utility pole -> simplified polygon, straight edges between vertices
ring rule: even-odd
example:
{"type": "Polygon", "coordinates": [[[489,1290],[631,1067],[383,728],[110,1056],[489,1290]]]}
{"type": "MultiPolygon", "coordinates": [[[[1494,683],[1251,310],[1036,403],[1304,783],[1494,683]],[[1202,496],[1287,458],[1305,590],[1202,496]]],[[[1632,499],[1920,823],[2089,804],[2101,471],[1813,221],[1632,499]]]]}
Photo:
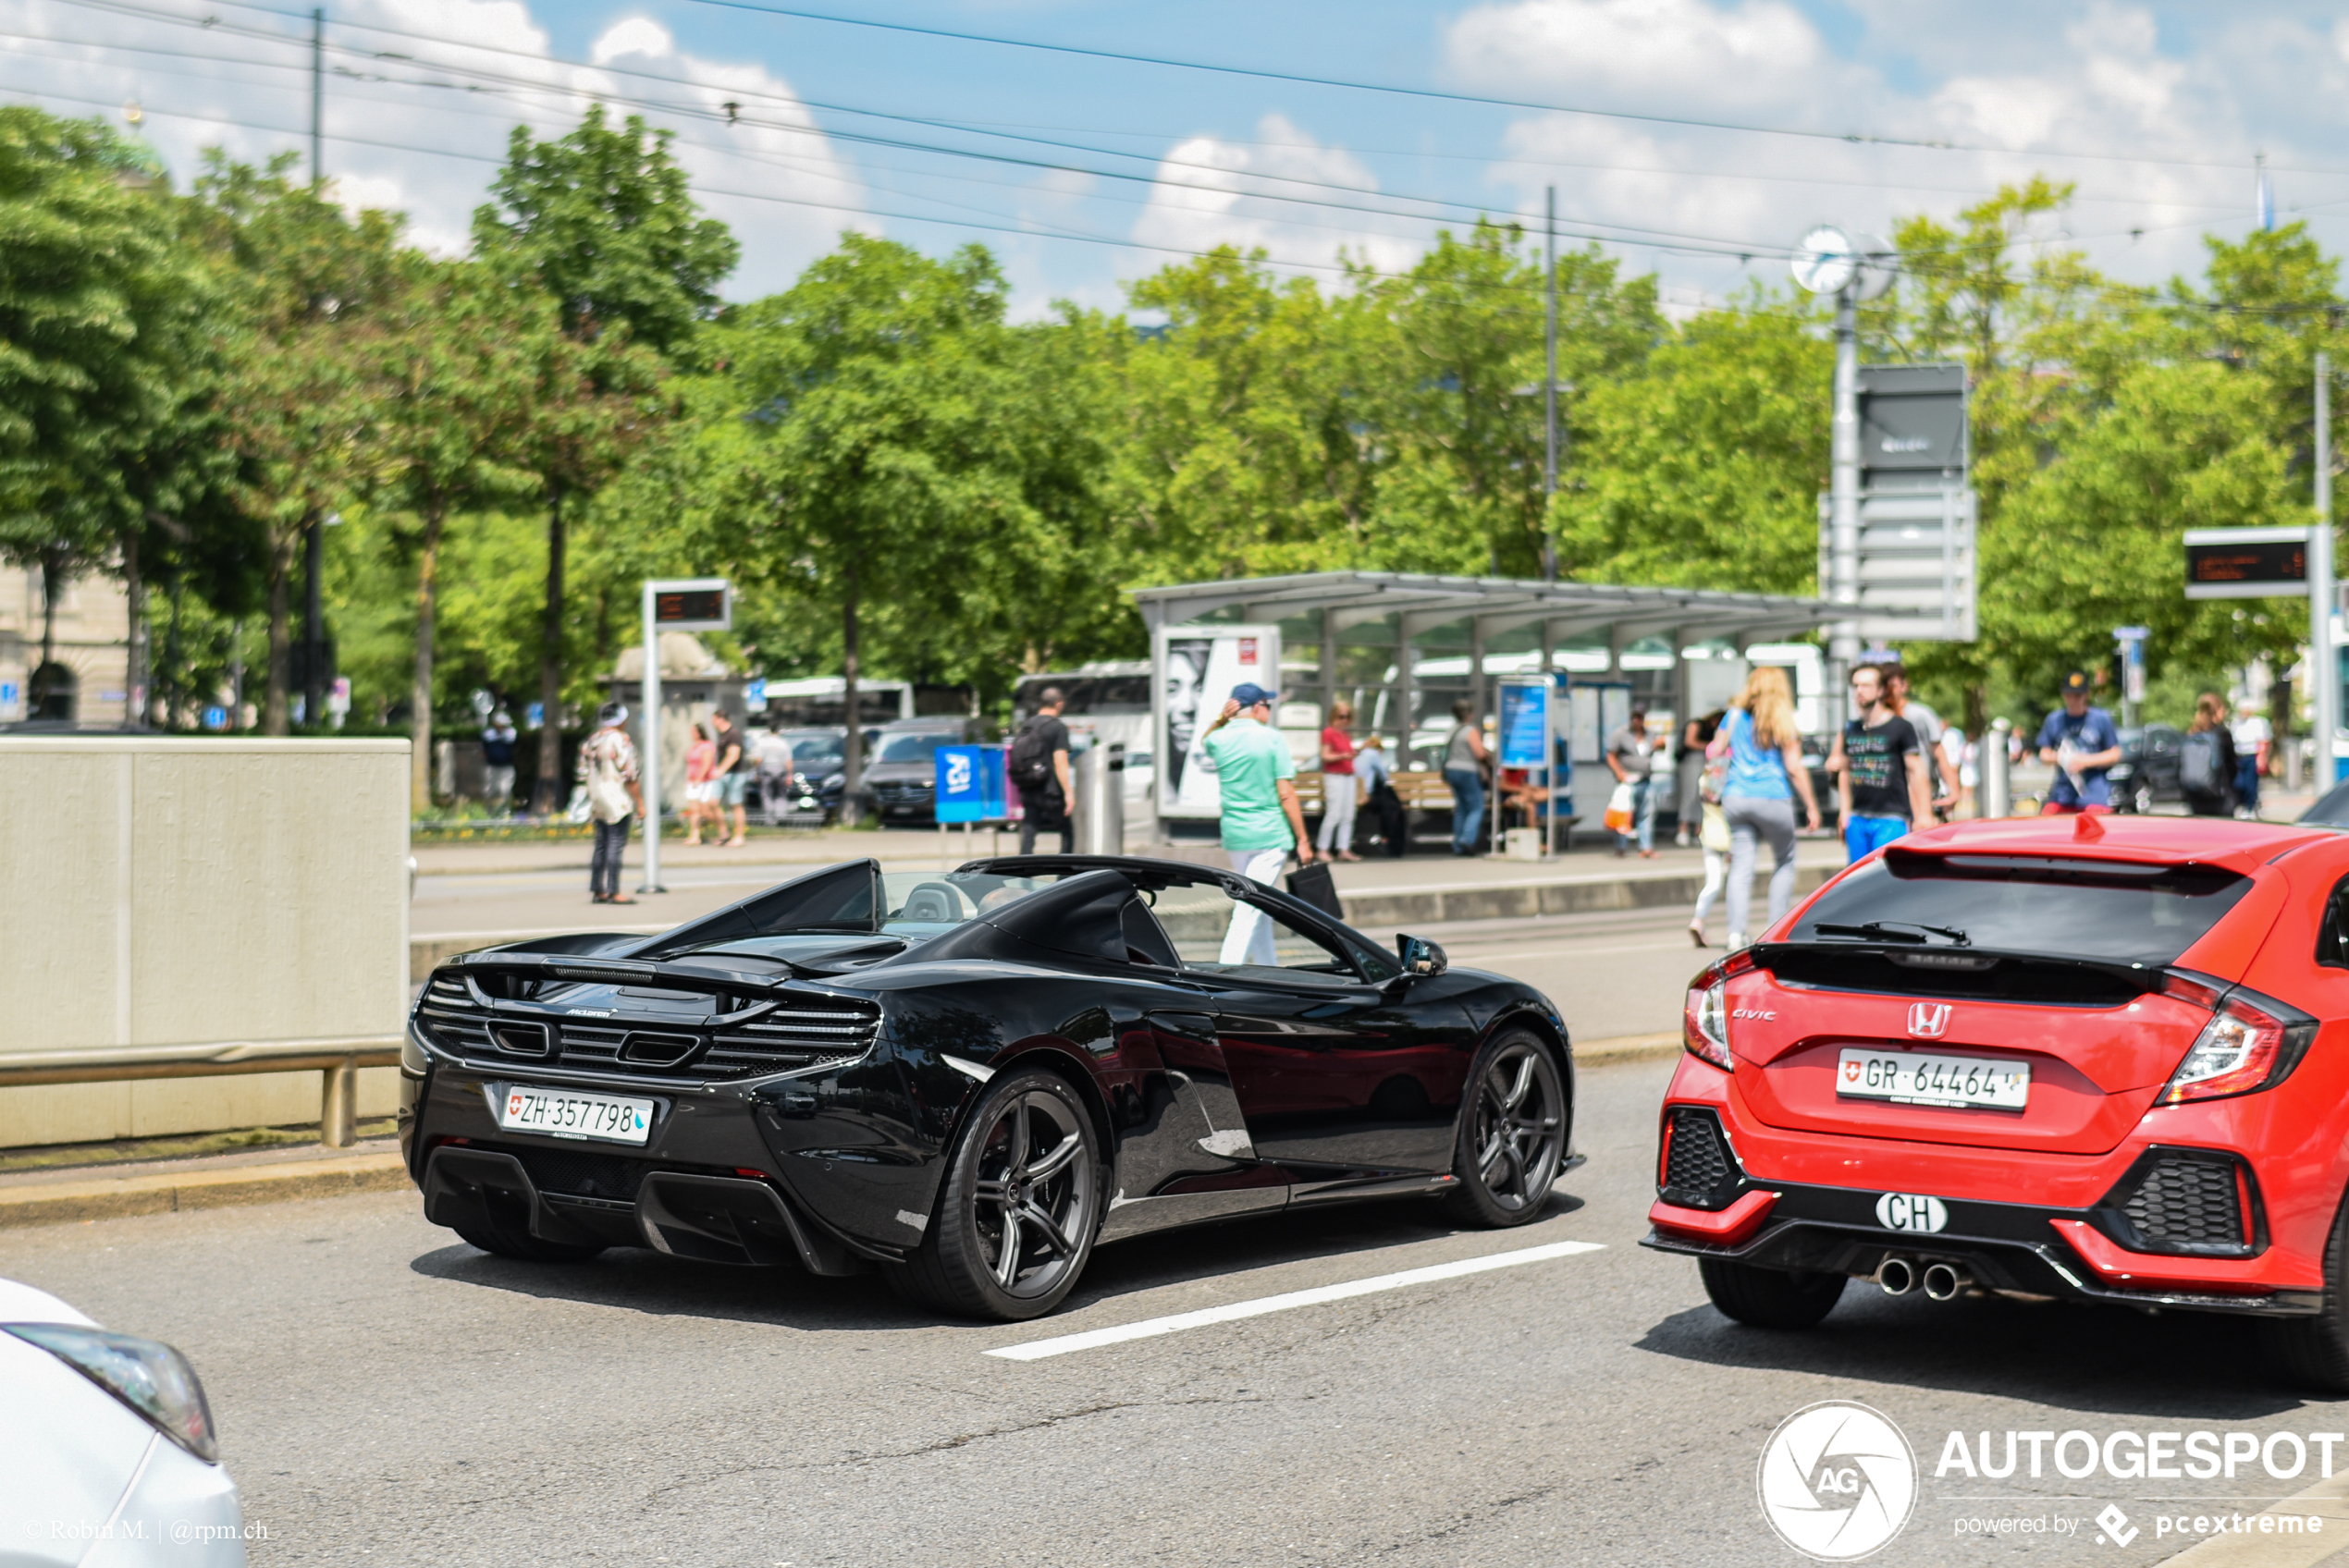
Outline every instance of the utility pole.
{"type": "Polygon", "coordinates": [[[2342,684],[2332,633],[2334,601],[2332,491],[2329,355],[2321,350],[2315,355],[2314,384],[2315,524],[2311,531],[2306,565],[2310,602],[2310,687],[2316,743],[2315,783],[2320,796],[2338,781],[2335,738],[2341,720],[2342,684]]]}
{"type": "Polygon", "coordinates": [[[1544,381],[1545,446],[1543,538],[1542,562],[1543,581],[1556,582],[1558,571],[1554,515],[1559,464],[1559,433],[1557,401],[1557,312],[1556,265],[1556,191],[1554,184],[1546,188],[1545,276],[1545,361],[1544,381]]]}
{"type": "Polygon", "coordinates": [[[323,191],[322,128],[323,105],[323,8],[314,8],[313,12],[311,148],[312,178],[314,190],[323,191]]]}
{"type": "MultiPolygon", "coordinates": [[[[314,508],[306,522],[304,536],[303,724],[314,730],[323,724],[326,689],[322,592],[324,508],[314,508]]],[[[324,196],[322,152],[323,74],[323,8],[314,8],[311,129],[312,181],[314,195],[324,196]]]]}
{"type": "MultiPolygon", "coordinates": [[[[1829,602],[1856,606],[1859,601],[1860,440],[1857,392],[1856,305],[1859,281],[1857,270],[1837,293],[1836,349],[1831,433],[1831,473],[1829,542],[1829,602]]],[[[1838,729],[1848,715],[1848,677],[1861,652],[1858,621],[1839,620],[1831,624],[1824,706],[1838,729]]]]}

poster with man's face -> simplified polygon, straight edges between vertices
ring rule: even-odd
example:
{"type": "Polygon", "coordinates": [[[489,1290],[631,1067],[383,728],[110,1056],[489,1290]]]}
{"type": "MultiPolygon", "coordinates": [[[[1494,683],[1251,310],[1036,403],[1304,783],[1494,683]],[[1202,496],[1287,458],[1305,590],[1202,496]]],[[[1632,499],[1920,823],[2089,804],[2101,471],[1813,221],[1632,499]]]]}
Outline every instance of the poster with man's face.
{"type": "Polygon", "coordinates": [[[1165,728],[1161,809],[1164,815],[1211,819],[1220,814],[1221,799],[1213,762],[1200,740],[1222,711],[1233,689],[1243,681],[1274,687],[1279,672],[1280,643],[1277,627],[1237,626],[1166,638],[1160,678],[1165,728]]]}

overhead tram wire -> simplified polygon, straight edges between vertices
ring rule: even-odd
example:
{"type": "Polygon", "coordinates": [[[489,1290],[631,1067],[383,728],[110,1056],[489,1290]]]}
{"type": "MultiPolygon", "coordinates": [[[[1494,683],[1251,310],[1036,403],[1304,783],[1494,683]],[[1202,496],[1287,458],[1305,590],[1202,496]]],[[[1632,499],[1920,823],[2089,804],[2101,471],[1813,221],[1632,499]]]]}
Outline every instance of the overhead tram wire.
{"type": "MultiPolygon", "coordinates": [[[[737,96],[941,129],[1137,160],[1162,161],[1158,155],[1021,134],[1021,128],[992,128],[987,124],[896,113],[781,93],[728,88],[737,96]]],[[[351,20],[337,23],[338,28],[547,64],[569,64],[574,67],[708,91],[711,85],[675,76],[614,65],[593,65],[494,44],[449,39],[372,22],[351,20]]],[[[1675,170],[1618,164],[1599,164],[1534,158],[1522,161],[1541,166],[1590,169],[1705,178],[1747,178],[1839,185],[1861,189],[1924,190],[1950,194],[1990,194],[1980,187],[1925,187],[1894,180],[1823,180],[1764,173],[1717,173],[1708,170],[1675,170]]],[[[282,40],[282,35],[225,23],[216,18],[190,17],[135,4],[135,0],[66,0],[85,8],[143,17],[192,27],[240,31],[243,35],[282,40]]],[[[2031,159],[2049,156],[2104,158],[2113,161],[2233,170],[2239,165],[2226,161],[2149,159],[2145,157],[1979,147],[1950,146],[1955,149],[2031,159]]],[[[306,20],[309,14],[249,0],[220,0],[224,4],[266,15],[306,20]]],[[[2168,198],[2086,197],[2087,201],[2204,206],[2221,211],[2221,205],[2174,202],[2168,198]]],[[[2349,170],[2271,164],[2269,167],[2278,171],[2313,174],[2328,178],[2349,178],[2349,170]]],[[[1250,177],[1324,185],[1328,189],[1358,190],[1361,188],[1253,172],[1250,177]]],[[[1240,138],[1218,138],[1238,146],[1303,146],[1240,138]]],[[[1156,134],[1110,130],[1092,133],[1113,136],[1156,134]]],[[[1215,165],[1177,164],[1186,167],[1211,168],[1215,165]]],[[[1875,138],[1874,141],[1894,145],[1893,139],[1875,138]]],[[[1414,150],[1398,155],[1422,156],[1414,150]]],[[[1446,158],[1466,155],[1435,154],[1446,158]]]]}
{"type": "MultiPolygon", "coordinates": [[[[1162,173],[1146,174],[1092,168],[1084,165],[876,136],[869,133],[737,117],[755,128],[969,160],[999,163],[1052,172],[1076,173],[1095,178],[1197,190],[1214,195],[1241,194],[1258,199],[1429,222],[1432,214],[1359,203],[1326,201],[1276,190],[1232,190],[1230,187],[1169,178],[1162,173]]],[[[1240,177],[1248,179],[1339,191],[1451,209],[1461,221],[1494,212],[1489,204],[1396,192],[1261,171],[1230,170],[1214,165],[1174,162],[1174,166],[1240,177]]],[[[1721,237],[1586,219],[1585,227],[1617,230],[1633,238],[1614,242],[1642,245],[1660,240],[1675,245],[1691,244],[1725,247],[1732,253],[1785,254],[1787,248],[1721,237]]],[[[577,88],[503,75],[475,67],[401,56],[402,63],[530,91],[583,95],[577,88]]],[[[604,93],[611,101],[624,105],[690,116],[717,123],[732,123],[707,104],[684,104],[604,93]]],[[[526,57],[581,69],[637,76],[705,92],[733,91],[683,79],[535,55],[526,57]]],[[[110,0],[74,0],[93,9],[131,11],[194,27],[199,22],[110,0]]],[[[744,92],[744,96],[760,96],[793,105],[913,121],[913,116],[888,116],[781,95],[744,92]]],[[[345,45],[328,44],[331,52],[372,61],[380,56],[345,45]]],[[[1083,148],[1077,150],[1137,159],[1145,156],[1113,149],[1083,148]]],[[[244,28],[242,34],[281,42],[281,36],[244,28]]],[[[1171,160],[1160,159],[1162,168],[1171,160]]]]}
{"type": "Polygon", "coordinates": [[[2242,161],[2148,158],[2137,155],[2072,151],[2037,151],[1941,140],[1823,130],[1599,108],[1333,78],[1005,37],[759,4],[753,0],[689,0],[693,4],[744,13],[1079,57],[1465,104],[1510,108],[1703,129],[1909,149],[2240,169],[2242,161]]]}
{"type": "MultiPolygon", "coordinates": [[[[1755,256],[1783,256],[1785,247],[1667,231],[1650,230],[1595,220],[1583,220],[1586,229],[1615,230],[1610,233],[1582,232],[1568,237],[1595,243],[1637,247],[1667,252],[1695,255],[1737,255],[1741,261],[1755,256]]],[[[492,88],[567,97],[601,96],[621,103],[633,103],[662,112],[688,116],[715,123],[722,117],[707,104],[681,104],[652,100],[628,100],[617,94],[583,93],[577,86],[483,71],[476,67],[457,67],[411,56],[396,56],[402,65],[476,78],[492,83],[492,88]]],[[[759,128],[793,133],[831,137],[910,151],[971,158],[1119,178],[1115,172],[1087,169],[1072,165],[1045,164],[1038,160],[1016,159],[964,149],[941,148],[896,139],[868,138],[853,132],[827,131],[818,127],[760,121],[759,128]]],[[[75,0],[92,9],[136,14],[209,31],[225,31],[271,43],[295,48],[306,47],[307,41],[264,30],[220,24],[215,18],[192,18],[153,10],[119,0],[75,0]]],[[[1200,255],[1206,252],[1091,234],[1032,221],[1022,224],[974,224],[969,227],[1036,239],[1062,238],[1083,243],[1112,245],[1173,254],[1200,255]]],[[[593,66],[541,55],[530,55],[488,45],[456,44],[463,48],[477,48],[547,64],[632,76],[691,89],[705,93],[730,89],[687,79],[604,66],[593,66]]],[[[906,221],[945,224],[968,221],[908,214],[880,212],[864,207],[850,207],[802,199],[778,198],[760,192],[724,191],[712,189],[712,193],[830,210],[863,213],[906,221]]],[[[1233,191],[1224,187],[1202,188],[1216,195],[1242,194],[1262,199],[1364,212],[1418,222],[1439,221],[1429,214],[1364,207],[1350,203],[1323,202],[1266,191],[1233,191]]],[[[706,142],[691,143],[747,161],[823,176],[830,174],[829,169],[809,169],[804,165],[706,142]]],[[[366,76],[376,83],[449,91],[480,91],[461,85],[397,79],[370,70],[366,76]]],[[[338,136],[337,140],[399,150],[470,158],[476,155],[338,136]]],[[[899,190],[894,194],[992,216],[999,214],[921,192],[899,190]]],[[[796,106],[824,106],[784,93],[744,92],[744,96],[758,97],[796,106]]],[[[1342,273],[1349,269],[1322,263],[1279,261],[1273,264],[1303,270],[1342,273]]],[[[228,0],[232,4],[266,14],[306,17],[306,13],[295,13],[270,6],[251,4],[249,0],[228,0]]],[[[1394,199],[1415,201],[1429,205],[1446,204],[1466,210],[1470,204],[1446,199],[1397,196],[1394,199]]],[[[385,58],[381,55],[337,45],[338,52],[375,64],[385,58]]],[[[1203,189],[1161,177],[1147,183],[1178,189],[1203,189]]],[[[190,53],[187,57],[225,64],[235,63],[231,57],[190,53]]],[[[1520,226],[1528,220],[1515,213],[1501,214],[1484,207],[1480,215],[1496,217],[1504,215],[1520,226]]],[[[1294,227],[1324,227],[1294,217],[1274,220],[1294,227]]],[[[878,116],[878,112],[842,107],[838,111],[910,120],[914,117],[878,116]]],[[[1329,189],[1360,191],[1361,188],[1333,185],[1329,182],[1291,181],[1320,185],[1329,189]]],[[[97,100],[51,93],[70,102],[96,104],[97,100]]],[[[190,116],[233,124],[243,123],[218,116],[190,116]]],[[[1120,156],[1139,157],[1113,150],[1087,149],[1120,156]]],[[[2190,221],[2158,227],[2174,228],[2195,227],[2190,221]]],[[[139,47],[92,43],[84,46],[103,48],[139,47]]],[[[2144,225],[2126,231],[2136,236],[2147,231],[2144,225]]],[[[1391,276],[1368,268],[1359,270],[1372,276],[1391,276]]],[[[368,30],[397,34],[400,30],[372,28],[368,30]]],[[[276,62],[246,61],[265,67],[276,62]]],[[[944,125],[948,122],[914,121],[917,123],[944,125]]],[[[430,40],[446,46],[449,40],[430,40]]],[[[259,128],[279,132],[281,128],[259,128]]],[[[1361,193],[1384,195],[1389,193],[1371,191],[1361,193]]],[[[2185,206],[2191,203],[2176,202],[2168,204],[2185,206]]]]}
{"type": "MultiPolygon", "coordinates": [[[[1255,199],[1422,222],[1444,221],[1438,214],[1257,190],[1233,190],[1230,187],[1084,165],[871,135],[867,133],[735,116],[740,121],[759,129],[866,145],[1098,178],[1173,190],[1191,190],[1216,196],[1241,195],[1255,199]]],[[[402,56],[402,64],[479,79],[505,89],[577,96],[604,97],[624,105],[691,116],[713,123],[732,123],[708,104],[685,104],[612,94],[584,93],[577,87],[498,74],[473,67],[402,56]]],[[[1786,254],[1787,247],[1727,237],[1670,230],[1585,218],[1584,227],[1618,232],[1579,236],[1609,243],[1642,245],[1662,244],[1668,249],[1716,250],[1725,254],[1786,254]]],[[[1455,222],[1495,214],[1489,204],[1384,191],[1281,175],[1220,169],[1211,165],[1177,164],[1178,167],[1200,168],[1258,179],[1355,193],[1452,209],[1455,222]]],[[[621,73],[642,75],[706,93],[731,90],[649,73],[621,73]]],[[[110,0],[78,0],[97,9],[144,10],[110,0]]],[[[373,61],[376,56],[338,44],[328,44],[329,52],[373,61]]],[[[612,69],[545,56],[530,56],[583,70],[612,69]]],[[[276,43],[290,42],[278,35],[245,28],[240,32],[276,43]]],[[[157,12],[144,13],[160,18],[182,20],[185,25],[202,25],[157,12]]],[[[411,81],[408,85],[430,87],[437,84],[411,81]]],[[[1510,214],[1519,223],[1531,220],[1510,214]]],[[[783,99],[797,105],[807,101],[783,99]]]]}

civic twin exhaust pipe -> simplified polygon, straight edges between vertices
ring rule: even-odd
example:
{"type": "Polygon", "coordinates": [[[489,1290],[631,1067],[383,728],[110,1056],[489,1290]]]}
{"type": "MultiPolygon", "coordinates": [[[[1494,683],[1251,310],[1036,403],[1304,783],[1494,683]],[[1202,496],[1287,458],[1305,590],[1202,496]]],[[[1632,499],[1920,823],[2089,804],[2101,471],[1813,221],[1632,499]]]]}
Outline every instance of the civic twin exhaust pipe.
{"type": "Polygon", "coordinates": [[[1937,1261],[1923,1264],[1912,1258],[1891,1255],[1881,1262],[1874,1279],[1886,1294],[1898,1297],[1921,1287],[1927,1299],[1946,1303],[1974,1289],[1974,1281],[1964,1268],[1948,1262],[1937,1261]]]}

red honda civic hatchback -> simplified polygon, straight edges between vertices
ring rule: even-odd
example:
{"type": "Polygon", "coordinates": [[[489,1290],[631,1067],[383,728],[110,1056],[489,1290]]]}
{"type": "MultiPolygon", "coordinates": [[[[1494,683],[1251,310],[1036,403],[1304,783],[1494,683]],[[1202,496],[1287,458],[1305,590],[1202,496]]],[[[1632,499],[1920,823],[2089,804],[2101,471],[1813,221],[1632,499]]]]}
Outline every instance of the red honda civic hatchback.
{"type": "Polygon", "coordinates": [[[2276,1320],[2293,1372],[2315,1385],[2349,1392],[2349,836],[2333,829],[2199,818],[2090,816],[1957,824],[1907,838],[1844,871],[1763,936],[1699,974],[1688,991],[1682,1058],[1666,1097],[1650,1248],[1696,1256],[1711,1300],[1731,1318],[1772,1328],[1806,1328],[1826,1317],[1851,1279],[1941,1301],[1974,1292],[2253,1315],[2276,1320]]]}

